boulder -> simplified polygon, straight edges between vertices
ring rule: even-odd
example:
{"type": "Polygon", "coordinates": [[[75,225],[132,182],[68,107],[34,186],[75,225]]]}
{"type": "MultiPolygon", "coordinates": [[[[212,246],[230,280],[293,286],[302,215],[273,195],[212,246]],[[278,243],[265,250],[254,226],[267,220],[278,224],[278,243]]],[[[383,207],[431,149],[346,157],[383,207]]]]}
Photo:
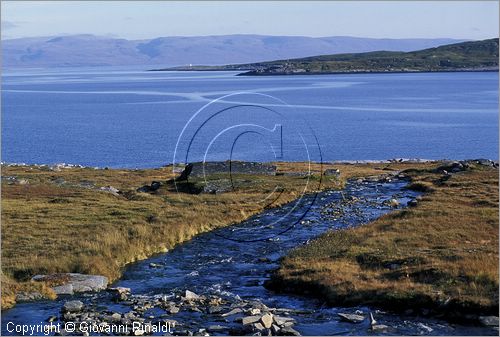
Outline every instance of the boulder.
{"type": "Polygon", "coordinates": [[[208,333],[209,332],[219,332],[230,329],[226,326],[218,325],[212,325],[207,328],[208,333]]]}
{"type": "Polygon", "coordinates": [[[74,313],[79,312],[83,309],[84,305],[83,302],[82,302],[78,300],[72,300],[74,301],[69,301],[64,304],[63,308],[62,308],[64,312],[70,313],[74,313]]]}
{"type": "Polygon", "coordinates": [[[399,206],[399,201],[396,199],[390,199],[388,202],[389,206],[395,208],[399,206]]]}
{"type": "Polygon", "coordinates": [[[52,288],[56,295],[73,295],[74,293],[73,285],[70,283],[62,285],[59,286],[56,286],[52,288]]]}
{"type": "Polygon", "coordinates": [[[338,169],[326,169],[323,174],[324,176],[328,176],[339,177],[340,175],[340,170],[338,169]]]}
{"type": "Polygon", "coordinates": [[[113,293],[113,297],[115,301],[123,301],[127,300],[131,292],[130,288],[120,287],[117,287],[113,288],[109,288],[108,291],[112,293],[113,293]]]}
{"type": "Polygon", "coordinates": [[[407,206],[412,207],[416,207],[418,205],[418,201],[416,199],[412,199],[414,200],[411,200],[407,202],[407,206]]]}
{"type": "Polygon", "coordinates": [[[193,164],[188,164],[181,173],[180,176],[175,179],[177,181],[186,181],[191,173],[193,168],[193,164]]]}
{"type": "Polygon", "coordinates": [[[230,311],[221,315],[223,317],[231,316],[242,312],[243,310],[240,308],[235,308],[230,311]]]}
{"type": "Polygon", "coordinates": [[[387,331],[389,327],[387,325],[379,324],[374,324],[376,325],[371,325],[371,330],[377,332],[385,332],[387,331]]]}
{"type": "Polygon", "coordinates": [[[288,317],[278,316],[274,315],[273,318],[274,321],[277,325],[282,327],[287,326],[291,326],[295,323],[295,319],[288,317]]]}
{"type": "Polygon", "coordinates": [[[268,329],[271,328],[271,327],[273,323],[273,315],[269,313],[266,313],[268,314],[264,314],[261,318],[260,321],[264,327],[268,329]]]}
{"type": "Polygon", "coordinates": [[[360,323],[364,321],[365,319],[365,317],[361,315],[355,314],[341,313],[337,313],[337,315],[342,319],[340,320],[346,321],[352,323],[360,323]]]}
{"type": "Polygon", "coordinates": [[[41,293],[34,291],[36,292],[20,292],[16,294],[16,301],[21,302],[34,301],[38,300],[43,299],[43,295],[41,293]]]}
{"type": "Polygon", "coordinates": [[[107,277],[99,275],[90,275],[75,273],[61,273],[63,274],[41,275],[37,275],[32,278],[33,281],[43,281],[41,282],[57,280],[61,283],[53,288],[56,293],[65,294],[69,294],[82,292],[99,291],[106,289],[108,282],[107,277]]]}
{"type": "Polygon", "coordinates": [[[106,187],[101,187],[100,190],[106,192],[110,193],[114,195],[119,195],[119,193],[120,191],[116,188],[112,186],[104,186],[106,187]]]}
{"type": "Polygon", "coordinates": [[[253,316],[249,316],[245,317],[242,318],[242,324],[245,325],[256,323],[261,319],[261,317],[257,315],[253,316]]]}
{"type": "Polygon", "coordinates": [[[466,170],[469,166],[470,165],[464,165],[464,163],[456,161],[451,161],[453,162],[448,162],[440,166],[436,169],[435,168],[435,172],[448,174],[449,173],[455,173],[466,170]]]}
{"type": "Polygon", "coordinates": [[[258,322],[259,323],[254,323],[253,326],[256,330],[261,331],[265,329],[265,328],[262,324],[258,322]]]}
{"type": "Polygon", "coordinates": [[[291,327],[285,327],[281,329],[280,328],[279,334],[283,336],[300,336],[300,333],[291,327]]]}
{"type": "Polygon", "coordinates": [[[253,308],[249,310],[250,315],[257,315],[261,313],[261,310],[258,308],[253,308]]]}
{"type": "Polygon", "coordinates": [[[184,299],[189,300],[196,300],[200,299],[200,296],[193,292],[188,290],[186,290],[185,293],[184,299]]]}
{"type": "Polygon", "coordinates": [[[498,327],[499,325],[499,317],[495,316],[480,316],[479,319],[479,321],[482,325],[487,326],[498,327]]]}
{"type": "Polygon", "coordinates": [[[137,190],[135,191],[144,193],[153,192],[159,189],[162,185],[162,183],[157,181],[153,181],[150,185],[145,185],[137,189],[137,190]]]}

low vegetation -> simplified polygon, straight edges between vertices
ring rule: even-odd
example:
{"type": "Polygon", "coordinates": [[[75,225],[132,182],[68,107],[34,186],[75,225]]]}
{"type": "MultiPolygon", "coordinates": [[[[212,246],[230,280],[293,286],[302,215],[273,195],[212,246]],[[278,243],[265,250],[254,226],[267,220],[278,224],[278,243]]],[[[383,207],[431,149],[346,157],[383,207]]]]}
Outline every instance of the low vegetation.
{"type": "Polygon", "coordinates": [[[477,166],[463,172],[448,174],[431,170],[406,170],[412,181],[409,187],[424,193],[416,206],[390,213],[365,226],[339,231],[331,231],[319,237],[308,245],[293,250],[282,262],[268,286],[274,289],[313,295],[325,300],[328,304],[344,306],[359,305],[373,305],[401,311],[418,309],[417,313],[432,312],[450,317],[464,317],[463,314],[498,314],[499,262],[498,258],[499,208],[498,169],[477,166]]]}
{"type": "Polygon", "coordinates": [[[413,72],[474,71],[491,70],[498,71],[499,43],[498,38],[479,41],[475,41],[453,44],[411,52],[402,52],[382,51],[359,53],[324,55],[295,59],[280,60],[247,64],[216,66],[201,66],[181,67],[159,70],[246,70],[240,75],[272,75],[305,74],[354,73],[387,72],[413,72]]]}
{"type": "MultiPolygon", "coordinates": [[[[296,198],[303,192],[311,192],[318,189],[341,187],[346,178],[386,173],[390,170],[403,169],[415,164],[396,163],[392,164],[334,165],[342,171],[340,178],[332,176],[320,176],[322,171],[333,166],[315,164],[311,166],[312,177],[306,187],[307,177],[298,173],[308,171],[308,165],[297,163],[277,163],[278,176],[247,175],[235,176],[235,189],[222,194],[201,194],[177,193],[175,187],[165,181],[174,177],[171,167],[143,170],[125,170],[81,168],[69,168],[53,169],[35,166],[2,166],[2,309],[15,304],[15,292],[36,290],[49,297],[54,296],[46,286],[29,281],[33,275],[72,272],[104,275],[113,280],[119,277],[126,264],[172,248],[178,243],[188,240],[198,233],[239,222],[267,207],[279,206],[296,198]],[[152,180],[164,183],[159,189],[150,193],[137,192],[137,188],[151,184],[152,180]],[[270,204],[263,199],[277,187],[280,192],[278,197],[270,204]],[[110,185],[121,191],[117,194],[99,189],[110,185]]],[[[419,164],[422,168],[430,164],[419,164]]]]}

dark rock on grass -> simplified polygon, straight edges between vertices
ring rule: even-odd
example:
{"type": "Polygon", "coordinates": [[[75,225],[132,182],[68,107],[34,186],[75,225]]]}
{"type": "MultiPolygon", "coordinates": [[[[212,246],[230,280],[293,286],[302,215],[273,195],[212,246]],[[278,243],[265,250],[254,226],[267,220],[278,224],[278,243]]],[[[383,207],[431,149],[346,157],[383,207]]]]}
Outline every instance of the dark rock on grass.
{"type": "Polygon", "coordinates": [[[475,165],[479,165],[489,167],[494,167],[492,168],[498,167],[498,163],[488,159],[477,159],[473,160],[454,161],[448,162],[438,167],[434,172],[443,173],[455,173],[471,169],[475,165]]]}
{"type": "Polygon", "coordinates": [[[455,173],[459,172],[464,171],[469,168],[469,165],[464,162],[454,161],[453,162],[449,162],[440,166],[434,170],[438,173],[446,173],[444,174],[451,173],[455,173]]]}
{"type": "Polygon", "coordinates": [[[101,191],[110,193],[114,195],[119,195],[120,191],[116,188],[112,186],[105,186],[98,189],[101,190],[101,191]]]}
{"type": "Polygon", "coordinates": [[[219,174],[247,174],[270,175],[276,175],[276,166],[269,163],[248,162],[234,161],[227,161],[223,162],[204,162],[194,163],[191,171],[190,176],[195,177],[202,177],[206,175],[219,174]]]}
{"type": "Polygon", "coordinates": [[[205,193],[214,194],[218,194],[228,192],[233,190],[232,182],[228,179],[218,179],[220,180],[216,180],[208,181],[206,182],[204,187],[203,188],[203,192],[205,193]]]}
{"type": "Polygon", "coordinates": [[[162,185],[162,183],[157,181],[153,181],[150,185],[145,185],[137,189],[137,192],[142,192],[144,193],[153,192],[159,189],[162,185]]]}
{"type": "Polygon", "coordinates": [[[416,207],[418,205],[418,201],[416,199],[412,199],[414,200],[411,200],[407,202],[407,206],[412,207],[416,207]]]}
{"type": "Polygon", "coordinates": [[[338,169],[326,169],[323,174],[325,175],[323,176],[328,176],[339,177],[340,175],[340,170],[338,169]]]}
{"type": "Polygon", "coordinates": [[[186,165],[185,169],[181,172],[180,176],[175,179],[175,181],[186,181],[191,173],[193,169],[193,164],[189,164],[187,165],[186,165]]]}

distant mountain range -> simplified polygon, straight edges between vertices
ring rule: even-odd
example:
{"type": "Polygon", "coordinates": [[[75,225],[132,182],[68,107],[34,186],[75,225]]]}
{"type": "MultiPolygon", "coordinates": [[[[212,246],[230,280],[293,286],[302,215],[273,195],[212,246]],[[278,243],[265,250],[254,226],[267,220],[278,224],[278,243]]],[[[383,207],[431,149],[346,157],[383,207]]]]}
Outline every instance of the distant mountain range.
{"type": "Polygon", "coordinates": [[[316,55],[366,52],[379,50],[394,51],[411,51],[464,41],[453,39],[380,39],[334,36],[318,38],[295,36],[231,35],[215,36],[183,37],[163,37],[147,40],[132,40],[102,37],[91,35],[70,35],[72,36],[42,37],[2,40],[2,68],[58,67],[99,66],[114,66],[135,65],[172,67],[192,64],[215,65],[250,63],[280,59],[297,58],[316,55]]]}
{"type": "Polygon", "coordinates": [[[465,42],[447,45],[410,52],[378,51],[373,52],[325,55],[294,59],[290,59],[244,64],[217,66],[200,66],[176,67],[157,70],[180,70],[189,71],[198,70],[247,71],[239,75],[278,75],[350,73],[397,72],[434,72],[457,71],[498,71],[499,53],[499,38],[485,40],[465,42]]]}

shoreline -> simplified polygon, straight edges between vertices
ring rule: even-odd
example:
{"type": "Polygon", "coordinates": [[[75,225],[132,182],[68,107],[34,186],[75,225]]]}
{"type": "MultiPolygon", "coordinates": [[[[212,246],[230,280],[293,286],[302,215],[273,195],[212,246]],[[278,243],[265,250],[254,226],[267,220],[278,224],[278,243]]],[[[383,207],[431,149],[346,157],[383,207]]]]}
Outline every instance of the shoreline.
{"type": "Polygon", "coordinates": [[[233,76],[253,76],[257,77],[262,76],[290,76],[297,75],[301,76],[314,75],[344,75],[367,74],[411,74],[426,73],[424,74],[433,73],[471,73],[478,72],[476,73],[494,72],[498,73],[500,68],[492,69],[464,69],[442,70],[419,70],[411,71],[413,70],[377,71],[364,70],[356,71],[345,71],[323,72],[257,72],[252,69],[170,69],[147,69],[146,72],[239,72],[233,76]]]}
{"type": "MultiPolygon", "coordinates": [[[[420,163],[433,163],[457,161],[486,160],[490,160],[496,163],[500,163],[498,159],[484,158],[458,158],[453,159],[447,158],[434,159],[416,158],[393,158],[389,159],[340,160],[334,160],[318,162],[312,161],[309,163],[316,165],[316,164],[331,165],[346,165],[369,164],[380,164],[403,163],[417,164],[420,163]]],[[[31,167],[53,169],[79,168],[99,170],[131,170],[135,171],[140,170],[149,170],[160,169],[174,166],[170,163],[161,166],[141,167],[104,166],[86,165],[60,162],[58,163],[37,163],[11,162],[1,161],[0,166],[11,167],[31,167]]],[[[266,162],[258,162],[234,160],[234,162],[270,164],[277,163],[292,163],[303,164],[303,161],[288,161],[266,162]]],[[[216,163],[227,162],[229,161],[208,161],[205,163],[216,163]]],[[[183,167],[185,163],[177,163],[176,166],[183,167]]],[[[203,162],[194,162],[198,164],[203,162]]]]}

